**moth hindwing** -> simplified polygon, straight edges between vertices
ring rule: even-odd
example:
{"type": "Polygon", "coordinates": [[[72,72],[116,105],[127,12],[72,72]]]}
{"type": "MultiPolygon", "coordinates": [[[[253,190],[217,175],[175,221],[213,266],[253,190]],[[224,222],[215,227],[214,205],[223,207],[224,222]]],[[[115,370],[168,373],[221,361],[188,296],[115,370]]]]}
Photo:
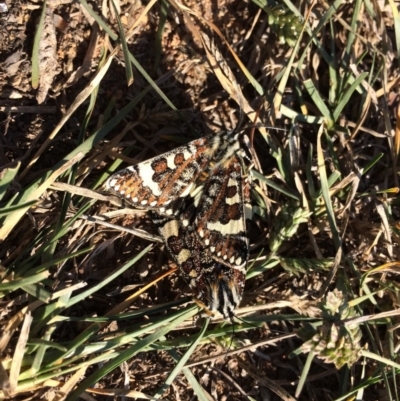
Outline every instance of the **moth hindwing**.
{"type": "Polygon", "coordinates": [[[207,314],[212,317],[218,312],[226,319],[232,319],[235,309],[239,304],[241,300],[244,288],[245,280],[245,267],[231,267],[217,261],[213,257],[207,248],[204,247],[198,236],[192,227],[184,227],[181,220],[174,217],[169,217],[161,216],[154,212],[151,212],[153,220],[158,227],[159,231],[172,258],[178,266],[183,277],[193,292],[196,302],[203,308],[205,308],[207,314]]]}

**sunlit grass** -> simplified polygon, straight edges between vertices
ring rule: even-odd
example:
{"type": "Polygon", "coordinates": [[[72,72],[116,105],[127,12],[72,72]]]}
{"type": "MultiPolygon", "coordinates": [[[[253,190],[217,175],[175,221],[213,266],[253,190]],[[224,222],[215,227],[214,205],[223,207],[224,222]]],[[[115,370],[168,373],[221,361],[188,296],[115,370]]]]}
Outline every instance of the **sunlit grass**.
{"type": "MultiPolygon", "coordinates": [[[[152,399],[174,396],[174,381],[180,374],[191,386],[186,399],[193,394],[201,400],[209,399],[209,389],[195,369],[187,368],[208,357],[210,346],[227,362],[236,355],[241,371],[227,370],[238,380],[247,374],[283,399],[307,399],[312,391],[321,399],[376,399],[378,392],[388,399],[399,400],[397,326],[399,287],[395,278],[398,272],[398,191],[397,164],[399,136],[394,108],[398,78],[398,36],[399,18],[393,5],[384,10],[385,19],[377,24],[378,4],[358,1],[293,5],[288,1],[281,7],[259,1],[249,4],[250,26],[229,15],[232,25],[224,26],[222,21],[205,21],[200,14],[172,1],[149,2],[131,27],[123,27],[123,12],[113,24],[83,0],[79,1],[89,15],[96,20],[110,42],[99,55],[91,78],[75,97],[53,131],[23,161],[3,171],[0,189],[0,235],[3,251],[0,289],[3,305],[3,323],[0,347],[4,374],[0,375],[2,396],[10,398],[30,392],[38,397],[46,389],[59,389],[59,399],[76,400],[84,391],[106,395],[122,395],[152,399]],[[142,211],[121,219],[112,203],[80,191],[83,187],[100,191],[106,178],[127,163],[137,162],[202,135],[197,124],[175,105],[181,102],[169,81],[176,70],[166,70],[163,54],[170,24],[178,19],[195,43],[193,64],[218,86],[193,99],[195,109],[207,97],[220,108],[225,100],[247,118],[242,125],[255,127],[255,148],[263,171],[251,171],[254,182],[253,207],[258,234],[252,241],[245,293],[234,323],[215,320],[195,326],[193,319],[200,312],[185,286],[178,294],[173,283],[177,274],[167,267],[167,257],[159,257],[164,252],[142,211]],[[137,356],[167,363],[148,393],[120,381],[121,370],[137,356]],[[72,150],[55,141],[63,156],[50,167],[44,159],[56,139],[77,115],[83,116],[72,150]],[[147,20],[154,31],[156,54],[150,64],[143,65],[143,55],[132,51],[147,20]],[[110,76],[118,65],[123,65],[131,97],[105,97],[110,76]],[[150,231],[145,240],[86,219],[95,214],[115,225],[150,231]],[[275,337],[280,340],[276,345],[293,371],[269,360],[266,341],[275,337]],[[119,288],[115,297],[110,291],[126,284],[132,268],[142,280],[125,298],[119,288]],[[153,128],[163,119],[162,127],[185,126],[184,134],[166,130],[155,136],[153,128]],[[57,182],[71,185],[61,190],[57,182]],[[277,331],[294,334],[278,336],[277,331]],[[287,376],[286,382],[273,379],[287,376]],[[233,29],[241,26],[241,36],[233,29]],[[253,358],[244,359],[251,350],[253,358]]],[[[32,61],[32,79],[38,80],[37,72],[32,61]]],[[[204,113],[218,120],[207,107],[204,113]]],[[[181,38],[180,47],[191,46],[181,38]]]]}

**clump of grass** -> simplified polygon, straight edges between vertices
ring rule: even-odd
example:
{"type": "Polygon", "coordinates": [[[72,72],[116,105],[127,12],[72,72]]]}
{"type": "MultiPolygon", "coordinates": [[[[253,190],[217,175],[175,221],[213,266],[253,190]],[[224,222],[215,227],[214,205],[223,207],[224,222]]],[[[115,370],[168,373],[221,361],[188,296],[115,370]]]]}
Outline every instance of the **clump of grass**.
{"type": "Polygon", "coordinates": [[[80,0],[86,16],[95,20],[111,43],[95,59],[96,70],[84,88],[72,87],[76,95],[53,131],[29,153],[27,158],[5,168],[0,186],[1,292],[3,324],[0,346],[3,356],[0,388],[2,398],[26,397],[29,391],[37,399],[52,388],[60,399],[74,400],[84,393],[153,399],[172,398],[222,399],[225,395],[252,398],[251,388],[261,384],[284,399],[375,399],[383,392],[388,399],[398,399],[398,366],[396,345],[398,232],[398,189],[397,166],[399,134],[393,107],[399,72],[398,13],[392,2],[384,9],[370,2],[286,3],[284,8],[258,0],[237,10],[237,14],[220,11],[211,23],[194,7],[193,11],[171,0],[158,7],[154,1],[135,12],[123,3],[121,13],[115,3],[107,22],[95,8],[80,0]],[[157,237],[143,213],[111,206],[109,196],[97,192],[107,177],[124,163],[133,164],[205,133],[201,118],[176,106],[189,94],[194,105],[203,106],[209,129],[234,128],[230,109],[241,110],[255,130],[254,143],[259,162],[258,171],[251,172],[255,183],[254,204],[256,236],[253,240],[244,298],[234,323],[206,320],[200,329],[191,321],[199,311],[186,288],[161,255],[157,237]],[[124,65],[128,96],[105,96],[110,83],[114,84],[119,62],[124,65]],[[151,57],[137,43],[154,32],[156,54],[151,57]],[[275,346],[285,363],[269,358],[267,343],[280,341],[275,346]],[[214,351],[217,379],[203,368],[214,351]],[[169,41],[172,35],[187,52],[182,60],[169,41]],[[79,115],[79,131],[68,137],[68,126],[79,115]],[[122,296],[128,279],[138,286],[130,296],[122,296]],[[130,10],[136,17],[128,30],[123,21],[130,10]],[[134,236],[111,227],[129,225],[134,236]],[[201,80],[208,87],[200,91],[195,80],[201,80]],[[299,334],[275,336],[275,330],[299,334]],[[179,84],[171,80],[177,68],[179,84]],[[103,228],[101,220],[114,224],[103,228]],[[176,20],[186,29],[176,29],[176,20]],[[89,215],[99,215],[93,223],[89,215]],[[190,383],[190,391],[180,383],[190,383]],[[173,64],[174,55],[181,63],[173,64]]]}

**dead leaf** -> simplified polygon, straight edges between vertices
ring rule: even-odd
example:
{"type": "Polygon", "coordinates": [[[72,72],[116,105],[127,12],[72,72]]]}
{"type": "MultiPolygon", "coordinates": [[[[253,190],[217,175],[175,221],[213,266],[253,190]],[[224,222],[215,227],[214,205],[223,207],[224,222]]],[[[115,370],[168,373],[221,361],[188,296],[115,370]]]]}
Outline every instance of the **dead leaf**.
{"type": "Polygon", "coordinates": [[[25,57],[21,59],[21,57],[23,53],[22,49],[19,49],[9,56],[4,62],[3,66],[6,71],[8,76],[11,77],[15,75],[18,72],[20,64],[26,60],[26,54],[25,57]]]}
{"type": "Polygon", "coordinates": [[[61,70],[57,59],[57,44],[53,11],[51,8],[47,7],[43,27],[39,48],[39,67],[40,73],[39,88],[36,97],[39,105],[40,104],[45,101],[48,92],[53,82],[54,78],[61,70]]]}

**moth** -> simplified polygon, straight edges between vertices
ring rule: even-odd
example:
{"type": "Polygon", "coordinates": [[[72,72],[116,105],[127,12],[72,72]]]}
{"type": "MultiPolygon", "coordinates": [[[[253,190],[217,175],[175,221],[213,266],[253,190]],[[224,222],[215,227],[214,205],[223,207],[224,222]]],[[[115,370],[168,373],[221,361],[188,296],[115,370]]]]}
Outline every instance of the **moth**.
{"type": "Polygon", "coordinates": [[[136,208],[149,210],[169,253],[177,264],[184,278],[194,293],[196,302],[205,309],[208,315],[213,316],[218,312],[226,319],[233,317],[235,308],[240,304],[244,288],[246,268],[249,255],[249,242],[246,232],[246,206],[249,202],[249,193],[248,178],[245,173],[245,163],[251,159],[246,149],[250,149],[247,136],[239,133],[222,133],[217,135],[200,138],[170,151],[120,171],[110,177],[105,185],[108,190],[120,197],[136,208]]]}

